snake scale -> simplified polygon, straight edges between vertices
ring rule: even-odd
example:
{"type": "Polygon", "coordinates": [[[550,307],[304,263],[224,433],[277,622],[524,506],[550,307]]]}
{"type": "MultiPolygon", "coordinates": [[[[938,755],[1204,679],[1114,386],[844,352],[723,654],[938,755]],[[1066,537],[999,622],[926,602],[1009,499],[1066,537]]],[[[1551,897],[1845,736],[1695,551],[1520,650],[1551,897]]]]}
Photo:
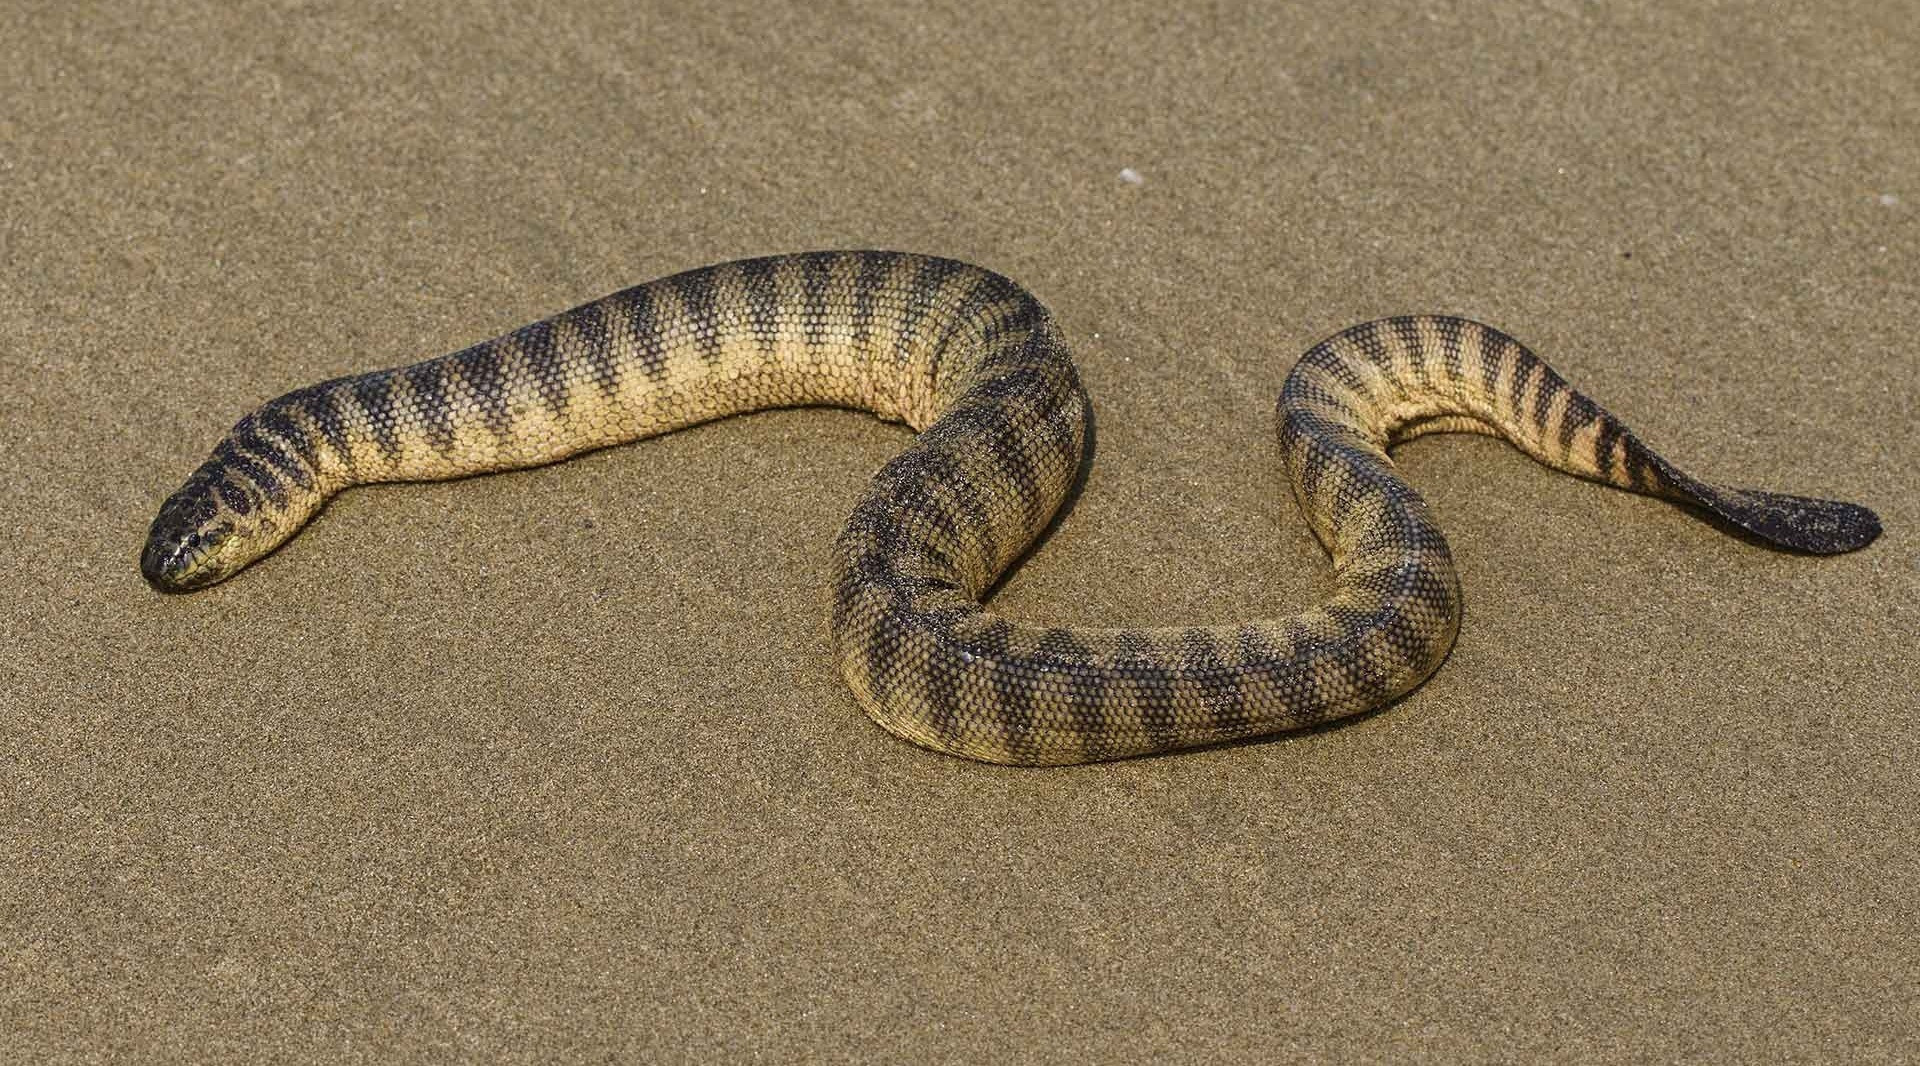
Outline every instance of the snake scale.
{"type": "Polygon", "coordinates": [[[795,254],[718,264],[639,285],[438,359],[313,384],[269,401],[241,420],[158,511],[139,565],[156,589],[185,592],[219,582],[286,541],[336,493],[354,484],[451,478],[545,463],[737,413],[797,405],[851,406],[909,425],[918,435],[874,476],[833,545],[832,637],[838,664],[862,707],[887,731],[940,752],[999,763],[1064,764],[1157,753],[1312,726],[1385,706],[1435,671],[1457,635],[1462,599],[1447,543],[1427,506],[1388,459],[1389,446],[1426,432],[1467,431],[1500,436],[1557,470],[1702,509],[1730,529],[1782,548],[1825,555],[1864,547],[1880,532],[1877,517],[1859,505],[1705,484],[1677,470],[1513,339],[1490,327],[1452,316],[1404,316],[1353,326],[1312,346],[1288,375],[1279,398],[1278,449],[1298,503],[1332,560],[1335,582],[1327,599],[1292,616],[1222,625],[1134,629],[1064,628],[1013,623],[983,608],[981,597],[1049,525],[1085,461],[1091,410],[1059,328],[1037,298],[1004,276],[950,259],[874,251],[795,254]]]}

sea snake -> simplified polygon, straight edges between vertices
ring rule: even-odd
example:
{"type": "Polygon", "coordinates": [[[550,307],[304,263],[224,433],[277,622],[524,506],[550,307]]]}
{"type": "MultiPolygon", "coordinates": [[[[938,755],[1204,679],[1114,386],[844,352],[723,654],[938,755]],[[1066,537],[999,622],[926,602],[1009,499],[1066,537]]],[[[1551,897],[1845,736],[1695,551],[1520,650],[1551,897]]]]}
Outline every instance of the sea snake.
{"type": "Polygon", "coordinates": [[[1462,600],[1448,546],[1426,503],[1395,469],[1387,449],[1422,433],[1464,431],[1502,436],[1548,467],[1695,507],[1731,530],[1782,548],[1827,555],[1864,547],[1880,532],[1874,512],[1850,503],[1707,485],[1677,470],[1505,333],[1460,317],[1406,316],[1354,325],[1310,347],[1287,376],[1278,401],[1278,449],[1299,506],[1333,561],[1335,585],[1326,600],[1290,616],[1217,625],[1123,630],[1012,623],[981,606],[983,595],[1047,528],[1085,461],[1091,410],[1059,327],[1033,294],[1001,275],[944,257],[850,250],[756,258],[696,269],[627,289],[441,358],[309,385],[269,401],[241,419],[159,511],[139,561],[146,580],[165,592],[194,590],[223,580],[291,538],[335,493],[355,484],[452,478],[541,464],[741,412],[802,405],[850,406],[908,424],[918,435],[874,476],[833,545],[832,637],[837,663],[862,707],[885,730],[936,751],[1002,764],[1066,764],[1158,753],[1313,726],[1384,707],[1435,671],[1455,640],[1462,600]]]}

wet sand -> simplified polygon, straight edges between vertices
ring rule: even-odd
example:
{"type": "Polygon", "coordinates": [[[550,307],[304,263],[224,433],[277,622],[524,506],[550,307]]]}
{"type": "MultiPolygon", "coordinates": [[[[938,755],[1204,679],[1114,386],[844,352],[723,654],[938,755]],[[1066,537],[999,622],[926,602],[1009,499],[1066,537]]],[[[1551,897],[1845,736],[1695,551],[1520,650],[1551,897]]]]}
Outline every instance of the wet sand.
{"type": "Polygon", "coordinates": [[[1331,0],[1244,11],[1124,2],[1070,15],[994,0],[935,8],[578,5],[540,16],[500,3],[373,5],[338,11],[216,4],[74,5],[0,14],[1,503],[15,563],[0,602],[10,652],[0,664],[0,1061],[1473,1061],[1897,1061],[1920,1056],[1916,783],[1920,372],[1920,28],[1895,4],[1701,12],[1671,4],[1384,5],[1361,19],[1331,0]],[[1326,562],[1290,502],[1271,448],[1273,396],[1296,353],[1335,328],[1389,312],[1452,311],[1500,324],[1701,477],[1868,502],[1888,531],[1868,552],[1824,560],[1741,544],[1677,508],[1560,477],[1487,438],[1424,438],[1398,454],[1453,539],[1468,602],[1461,642],[1436,678],[1390,711],[1339,729],[1184,756],[1045,772],[975,766],[906,747],[866,721],[828,661],[826,547],[864,481],[906,436],[860,413],[792,410],[730,421],[527,473],[348,492],[288,548],[232,582],[187,598],[151,593],[134,565],[152,511],[242,412],[295,385],[447,351],[646,278],[742,255],[852,245],[951,254],[1018,277],[1052,306],[1075,344],[1099,419],[1099,453],[1078,504],[994,601],[1014,618],[1099,625],[1224,620],[1296,609],[1326,588],[1326,562]]]}

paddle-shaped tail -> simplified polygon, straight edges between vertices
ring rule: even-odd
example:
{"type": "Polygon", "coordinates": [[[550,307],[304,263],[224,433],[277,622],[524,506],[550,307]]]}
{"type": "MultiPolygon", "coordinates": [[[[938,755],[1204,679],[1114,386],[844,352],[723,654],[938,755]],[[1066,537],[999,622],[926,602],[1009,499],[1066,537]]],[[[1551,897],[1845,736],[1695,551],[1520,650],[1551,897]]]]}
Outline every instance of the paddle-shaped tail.
{"type": "Polygon", "coordinates": [[[1459,431],[1501,436],[1546,465],[1577,476],[1691,506],[1742,533],[1778,548],[1815,554],[1837,554],[1862,548],[1877,538],[1881,527],[1873,511],[1853,503],[1706,483],[1688,475],[1648,447],[1620,421],[1571,386],[1523,345],[1493,327],[1453,316],[1405,316],[1353,326],[1317,344],[1302,357],[1285,386],[1280,405],[1282,436],[1297,474],[1308,473],[1317,453],[1297,442],[1326,434],[1289,431],[1289,426],[1343,425],[1383,453],[1386,447],[1425,433],[1459,431]]]}

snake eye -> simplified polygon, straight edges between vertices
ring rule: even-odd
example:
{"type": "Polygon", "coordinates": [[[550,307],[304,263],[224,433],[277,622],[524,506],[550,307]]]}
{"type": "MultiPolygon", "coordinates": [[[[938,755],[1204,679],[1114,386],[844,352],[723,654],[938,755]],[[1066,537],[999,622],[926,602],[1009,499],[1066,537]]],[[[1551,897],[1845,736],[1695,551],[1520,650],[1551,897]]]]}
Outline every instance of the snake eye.
{"type": "Polygon", "coordinates": [[[188,547],[197,547],[201,540],[201,534],[197,531],[188,534],[183,543],[188,547]]]}

